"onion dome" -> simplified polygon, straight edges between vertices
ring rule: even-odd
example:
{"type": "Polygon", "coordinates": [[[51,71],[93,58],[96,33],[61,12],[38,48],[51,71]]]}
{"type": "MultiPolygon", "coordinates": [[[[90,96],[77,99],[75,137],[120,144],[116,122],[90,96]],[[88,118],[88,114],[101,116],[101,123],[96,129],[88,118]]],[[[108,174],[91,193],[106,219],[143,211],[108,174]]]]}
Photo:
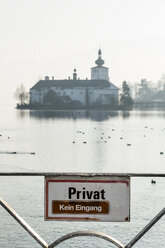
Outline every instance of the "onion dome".
{"type": "Polygon", "coordinates": [[[73,78],[73,80],[77,80],[77,76],[76,69],[74,69],[73,78]]]}
{"type": "Polygon", "coordinates": [[[101,49],[99,49],[98,54],[98,59],[94,62],[96,63],[98,67],[100,67],[104,64],[104,60],[102,60],[101,55],[102,54],[101,49]]]}

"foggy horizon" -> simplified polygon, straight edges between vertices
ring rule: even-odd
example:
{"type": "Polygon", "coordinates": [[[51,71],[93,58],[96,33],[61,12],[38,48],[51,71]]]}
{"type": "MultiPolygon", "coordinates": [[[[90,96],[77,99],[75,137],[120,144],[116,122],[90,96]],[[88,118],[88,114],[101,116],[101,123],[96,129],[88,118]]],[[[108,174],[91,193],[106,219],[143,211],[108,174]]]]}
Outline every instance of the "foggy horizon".
{"type": "Polygon", "coordinates": [[[70,76],[72,78],[73,69],[76,68],[79,79],[90,78],[90,68],[94,66],[99,47],[101,47],[102,53],[102,57],[105,62],[105,66],[109,68],[109,73],[110,81],[120,88],[124,80],[131,83],[139,82],[143,77],[156,83],[165,72],[164,62],[165,52],[164,48],[165,40],[165,34],[164,25],[165,19],[164,14],[165,2],[161,0],[145,1],[133,1],[129,0],[123,1],[120,0],[114,1],[103,0],[100,4],[100,1],[87,1],[63,0],[59,2],[51,0],[48,2],[42,1],[33,1],[17,0],[13,2],[8,0],[0,0],[1,6],[0,14],[1,38],[0,44],[1,50],[1,73],[0,77],[1,85],[0,103],[15,103],[16,101],[13,96],[16,89],[22,82],[28,90],[41,78],[54,76],[55,79],[66,79],[70,76]]]}

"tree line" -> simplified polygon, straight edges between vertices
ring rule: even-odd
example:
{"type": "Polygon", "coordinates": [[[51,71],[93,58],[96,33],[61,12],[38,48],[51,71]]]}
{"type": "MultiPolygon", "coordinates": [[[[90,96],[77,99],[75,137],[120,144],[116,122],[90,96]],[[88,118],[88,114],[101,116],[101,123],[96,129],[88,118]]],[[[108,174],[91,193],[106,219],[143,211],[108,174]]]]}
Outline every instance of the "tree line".
{"type": "Polygon", "coordinates": [[[161,79],[158,82],[154,83],[153,82],[146,79],[141,79],[140,83],[136,83],[131,85],[131,87],[130,85],[132,93],[134,96],[134,100],[139,102],[143,102],[160,101],[165,101],[165,75],[162,75],[161,79]]]}
{"type": "Polygon", "coordinates": [[[161,102],[165,102],[165,75],[161,75],[163,76],[155,83],[144,78],[140,80],[140,82],[133,83],[129,83],[125,81],[122,84],[122,92],[120,95],[120,106],[123,108],[127,109],[132,108],[133,104],[133,102],[142,102],[140,103],[157,101],[161,102]]]}

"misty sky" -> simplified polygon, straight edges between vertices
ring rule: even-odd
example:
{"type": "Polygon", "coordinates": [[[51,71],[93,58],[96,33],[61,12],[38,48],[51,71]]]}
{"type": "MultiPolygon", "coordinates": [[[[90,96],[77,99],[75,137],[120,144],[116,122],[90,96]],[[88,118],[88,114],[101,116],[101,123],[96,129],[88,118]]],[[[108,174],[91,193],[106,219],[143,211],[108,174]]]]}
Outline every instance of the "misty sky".
{"type": "Polygon", "coordinates": [[[0,31],[1,35],[0,42],[0,103],[11,103],[15,102],[13,95],[16,88],[23,82],[27,90],[35,84],[40,78],[44,78],[46,75],[55,77],[55,79],[64,79],[72,75],[74,67],[77,69],[78,76],[82,79],[87,77],[90,78],[90,68],[95,66],[94,62],[97,58],[97,54],[99,46],[101,47],[105,64],[109,69],[110,81],[120,87],[123,81],[134,82],[140,81],[142,77],[157,82],[165,71],[165,0],[0,0],[0,31]]]}

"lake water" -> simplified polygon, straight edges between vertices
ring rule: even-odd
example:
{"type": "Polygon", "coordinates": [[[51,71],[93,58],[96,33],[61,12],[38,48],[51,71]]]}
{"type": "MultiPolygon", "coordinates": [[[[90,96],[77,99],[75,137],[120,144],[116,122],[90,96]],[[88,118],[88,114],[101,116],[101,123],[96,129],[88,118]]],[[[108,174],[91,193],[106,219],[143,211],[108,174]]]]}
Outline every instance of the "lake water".
{"type": "MultiPolygon", "coordinates": [[[[0,150],[0,172],[73,172],[116,173],[165,173],[165,111],[132,111],[128,112],[114,111],[41,111],[17,110],[12,106],[0,106],[0,150]],[[17,152],[20,154],[8,154],[8,152],[17,152]],[[35,155],[28,154],[35,151],[35,155]]],[[[123,244],[127,244],[160,210],[165,207],[165,182],[164,178],[156,178],[156,185],[150,184],[151,178],[131,178],[131,220],[129,223],[73,222],[44,221],[44,177],[0,177],[0,194],[27,222],[49,244],[61,236],[70,232],[83,230],[100,231],[117,239],[123,244]]],[[[12,247],[23,248],[40,247],[7,213],[1,206],[0,209],[0,247],[12,247]]],[[[165,216],[133,247],[142,248],[149,248],[165,247],[165,216]]],[[[82,237],[69,240],[59,245],[59,247],[115,247],[106,241],[96,238],[82,237]]]]}

